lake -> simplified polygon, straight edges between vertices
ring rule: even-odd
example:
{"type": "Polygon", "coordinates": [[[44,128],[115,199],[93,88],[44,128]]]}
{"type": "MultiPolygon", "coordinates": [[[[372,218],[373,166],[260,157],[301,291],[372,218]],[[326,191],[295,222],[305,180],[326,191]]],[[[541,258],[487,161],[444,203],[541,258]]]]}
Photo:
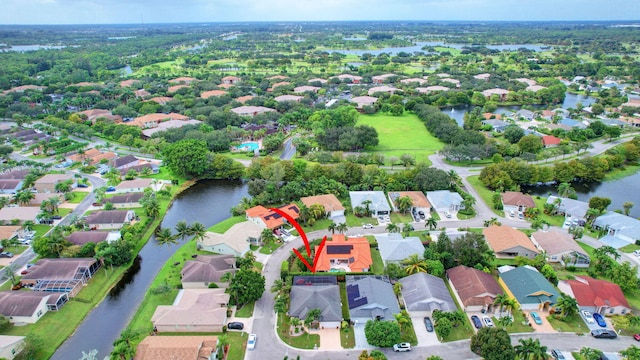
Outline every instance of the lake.
{"type": "MultiPolygon", "coordinates": [[[[330,52],[337,52],[349,55],[349,54],[361,56],[366,53],[371,54],[376,56],[385,53],[396,55],[401,52],[412,54],[415,52],[421,52],[430,53],[421,49],[425,46],[442,47],[448,47],[456,49],[460,49],[471,46],[470,44],[449,43],[439,42],[416,42],[414,45],[402,47],[388,47],[380,49],[372,49],[368,50],[358,49],[351,50],[337,49],[328,49],[323,51],[330,52]]],[[[538,52],[543,51],[542,47],[546,45],[524,44],[514,44],[510,45],[506,44],[504,45],[486,45],[487,48],[503,51],[506,50],[512,51],[520,48],[524,48],[538,52]]],[[[350,38],[345,40],[353,41],[355,44],[363,40],[360,38],[350,38]]]]}

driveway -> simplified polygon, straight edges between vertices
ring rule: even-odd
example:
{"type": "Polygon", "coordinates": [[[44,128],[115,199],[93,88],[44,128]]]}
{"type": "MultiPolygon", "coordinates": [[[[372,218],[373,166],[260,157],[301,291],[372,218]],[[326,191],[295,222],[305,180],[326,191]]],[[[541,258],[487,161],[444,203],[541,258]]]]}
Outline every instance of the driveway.
{"type": "Polygon", "coordinates": [[[335,328],[327,328],[323,329],[317,330],[312,330],[311,333],[318,334],[320,337],[320,345],[318,350],[325,351],[338,351],[343,349],[341,343],[340,330],[335,328]]]}
{"type": "Polygon", "coordinates": [[[424,316],[414,315],[416,316],[411,316],[413,326],[418,342],[418,346],[427,346],[438,345],[441,343],[438,339],[435,331],[429,333],[426,329],[426,326],[424,322],[424,316]]]}
{"type": "Polygon", "coordinates": [[[365,333],[364,329],[366,323],[362,321],[358,321],[354,326],[355,342],[355,349],[376,349],[376,347],[371,345],[367,342],[365,333]]]}
{"type": "Polygon", "coordinates": [[[535,323],[534,319],[530,316],[531,311],[524,311],[527,319],[535,332],[546,333],[553,333],[557,332],[551,325],[546,317],[550,314],[545,311],[535,311],[540,317],[542,321],[541,325],[535,323]]]}

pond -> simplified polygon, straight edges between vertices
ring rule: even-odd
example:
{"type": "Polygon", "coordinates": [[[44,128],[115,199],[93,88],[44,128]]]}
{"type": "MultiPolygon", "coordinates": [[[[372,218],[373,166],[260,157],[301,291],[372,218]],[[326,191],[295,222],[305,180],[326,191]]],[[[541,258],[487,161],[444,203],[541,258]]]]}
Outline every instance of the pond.
{"type": "MultiPolygon", "coordinates": [[[[414,45],[402,47],[387,47],[380,49],[356,49],[352,50],[338,49],[329,49],[323,50],[330,53],[333,52],[337,52],[349,55],[355,55],[360,56],[366,53],[376,56],[385,53],[393,55],[396,55],[401,52],[412,54],[415,52],[419,52],[430,53],[421,49],[426,46],[439,47],[449,47],[455,49],[472,46],[469,44],[435,42],[423,42],[416,42],[414,45]]],[[[486,48],[498,50],[502,51],[507,50],[511,51],[524,48],[538,52],[543,51],[544,45],[528,44],[507,44],[503,45],[486,45],[486,48]]],[[[355,44],[367,39],[355,38],[343,39],[351,41],[355,44]]]]}
{"type": "MultiPolygon", "coordinates": [[[[178,247],[157,246],[153,236],[140,252],[133,265],[120,282],[112,289],[104,300],[89,314],[71,337],[66,340],[50,359],[63,360],[79,359],[82,353],[97,349],[99,360],[109,355],[112,349],[112,344],[128,324],[142,301],[149,286],[161,268],[178,247]]],[[[185,220],[190,224],[198,220],[207,228],[231,216],[229,209],[238,204],[243,197],[248,195],[247,185],[240,182],[220,181],[201,181],[183,192],[175,199],[162,222],[161,227],[174,228],[178,221],[185,220]]]]}
{"type": "MultiPolygon", "coordinates": [[[[579,200],[588,202],[591,197],[596,196],[610,198],[612,202],[608,209],[612,211],[618,209],[622,210],[624,202],[631,202],[635,204],[631,210],[629,215],[636,218],[640,217],[640,172],[618,180],[598,183],[576,183],[572,184],[576,191],[579,200]]],[[[521,191],[534,195],[546,197],[550,194],[557,195],[557,185],[543,185],[541,186],[523,186],[521,191]]]]}

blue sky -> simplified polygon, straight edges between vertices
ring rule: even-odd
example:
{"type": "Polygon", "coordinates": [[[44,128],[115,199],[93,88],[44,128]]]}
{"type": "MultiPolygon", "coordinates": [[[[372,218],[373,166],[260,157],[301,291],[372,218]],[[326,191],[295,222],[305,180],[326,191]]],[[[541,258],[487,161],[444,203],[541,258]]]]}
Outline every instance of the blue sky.
{"type": "Polygon", "coordinates": [[[83,24],[138,23],[143,19],[145,23],[240,21],[305,21],[344,20],[498,20],[503,21],[540,20],[640,20],[640,1],[636,0],[406,0],[152,0],[0,0],[0,24],[83,24]]]}

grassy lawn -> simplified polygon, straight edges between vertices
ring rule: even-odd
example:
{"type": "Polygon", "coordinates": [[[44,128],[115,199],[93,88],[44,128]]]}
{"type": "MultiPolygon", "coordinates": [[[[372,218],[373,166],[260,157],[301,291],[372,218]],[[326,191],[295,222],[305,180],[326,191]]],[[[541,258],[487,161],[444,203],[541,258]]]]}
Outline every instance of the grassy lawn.
{"type": "Polygon", "coordinates": [[[241,215],[237,215],[239,216],[234,216],[226,219],[214,225],[207,229],[207,231],[222,234],[224,233],[230,228],[234,225],[241,222],[246,221],[246,217],[241,215]]]}
{"type": "Polygon", "coordinates": [[[300,335],[294,336],[290,335],[289,330],[290,328],[289,317],[283,314],[278,314],[278,328],[277,332],[282,341],[291,346],[296,348],[305,349],[314,349],[315,345],[320,346],[320,336],[317,334],[310,334],[305,331],[300,335]]]}
{"type": "Polygon", "coordinates": [[[355,347],[355,336],[353,328],[350,325],[349,327],[341,329],[340,334],[341,342],[341,346],[346,349],[350,349],[355,347]]]}
{"type": "Polygon", "coordinates": [[[628,245],[627,245],[618,249],[621,252],[627,253],[631,253],[636,250],[640,250],[640,245],[630,244],[628,245]]]}
{"type": "Polygon", "coordinates": [[[342,318],[345,319],[349,319],[350,317],[348,305],[348,301],[346,293],[346,283],[344,282],[339,282],[341,302],[342,304],[342,309],[341,307],[342,313],[342,318]]]}
{"type": "Polygon", "coordinates": [[[620,315],[616,315],[609,318],[612,322],[615,330],[621,330],[620,335],[630,336],[635,334],[640,333],[640,326],[634,326],[630,325],[628,316],[620,315]]]}
{"type": "Polygon", "coordinates": [[[310,226],[308,225],[303,226],[303,229],[308,233],[313,231],[322,230],[327,230],[329,226],[334,221],[327,219],[320,219],[322,220],[317,220],[314,224],[310,226]]]}
{"type": "Polygon", "coordinates": [[[633,308],[637,311],[640,310],[640,290],[636,289],[637,290],[625,292],[624,294],[627,300],[631,306],[633,308]]]}
{"type": "Polygon", "coordinates": [[[462,326],[453,327],[450,335],[445,339],[441,342],[450,342],[460,340],[466,340],[470,339],[474,332],[468,320],[466,320],[462,326]]]}
{"type": "Polygon", "coordinates": [[[392,212],[390,216],[392,222],[396,224],[399,224],[410,223],[414,221],[413,218],[410,213],[407,213],[407,215],[397,212],[392,212]]]}
{"type": "Polygon", "coordinates": [[[623,168],[616,168],[608,172],[607,173],[604,178],[604,181],[615,181],[634,174],[640,170],[640,165],[636,164],[637,165],[629,165],[623,168]]]}
{"type": "Polygon", "coordinates": [[[557,318],[553,315],[548,316],[547,319],[551,325],[556,331],[561,332],[587,333],[591,332],[590,331],[582,319],[578,314],[574,314],[565,318],[557,318]]]}
{"type": "Polygon", "coordinates": [[[346,218],[347,224],[350,227],[360,227],[365,224],[368,224],[377,225],[377,219],[370,217],[356,217],[355,215],[351,214],[346,214],[346,218]]]}
{"type": "Polygon", "coordinates": [[[540,220],[546,221],[549,225],[554,226],[560,227],[564,224],[565,216],[554,216],[548,215],[544,213],[544,205],[546,202],[547,198],[538,196],[532,196],[537,208],[541,211],[538,216],[540,220]]]}
{"type": "Polygon", "coordinates": [[[42,236],[52,229],[52,226],[44,224],[37,224],[30,226],[31,230],[35,231],[36,233],[34,237],[42,236]]]}
{"type": "Polygon", "coordinates": [[[29,334],[33,334],[43,342],[38,353],[35,358],[40,359],[47,359],[51,357],[55,351],[75,330],[89,312],[103,299],[114,284],[118,281],[126,268],[120,267],[115,269],[115,272],[106,272],[102,269],[96,273],[86,287],[83,288],[76,298],[71,300],[60,310],[56,312],[47,312],[37,323],[24,326],[9,326],[2,335],[23,336],[29,334]]]}
{"type": "Polygon", "coordinates": [[[271,241],[266,245],[260,248],[259,252],[263,254],[270,254],[278,248],[284,244],[280,241],[276,242],[271,241]]]}
{"type": "Polygon", "coordinates": [[[252,303],[246,304],[241,308],[237,310],[235,316],[241,318],[248,318],[252,316],[254,308],[255,302],[250,302],[252,303]]]}
{"type": "Polygon", "coordinates": [[[493,200],[492,200],[494,192],[485,187],[483,183],[479,180],[479,176],[470,176],[466,178],[468,182],[474,188],[488,207],[495,213],[500,216],[504,216],[504,211],[494,209],[493,206],[493,200]]]}
{"type": "Polygon", "coordinates": [[[424,125],[416,115],[407,113],[402,116],[393,116],[381,114],[369,115],[360,115],[357,125],[366,125],[374,127],[377,131],[379,136],[379,144],[373,150],[367,150],[367,152],[381,152],[387,157],[399,157],[404,154],[409,154],[415,157],[416,161],[429,163],[428,156],[435,153],[443,148],[444,144],[427,131],[424,125]]]}
{"type": "Polygon", "coordinates": [[[372,247],[371,252],[371,254],[373,262],[372,266],[370,270],[372,272],[375,274],[383,274],[384,272],[384,264],[379,251],[378,249],[373,249],[372,247]]]}
{"type": "MultiPolygon", "coordinates": [[[[513,323],[506,328],[508,333],[516,333],[533,332],[533,328],[525,323],[527,322],[523,315],[520,311],[516,311],[515,314],[512,314],[514,319],[513,323]]],[[[494,324],[497,320],[494,316],[493,318],[494,324]]]]}
{"type": "Polygon", "coordinates": [[[417,346],[418,344],[416,334],[411,322],[410,322],[405,330],[401,335],[401,342],[408,342],[413,346],[417,346]]]}
{"type": "Polygon", "coordinates": [[[77,192],[72,192],[70,193],[72,197],[71,199],[67,201],[68,203],[79,204],[85,198],[89,195],[89,192],[85,192],[75,191],[77,192]]]}

